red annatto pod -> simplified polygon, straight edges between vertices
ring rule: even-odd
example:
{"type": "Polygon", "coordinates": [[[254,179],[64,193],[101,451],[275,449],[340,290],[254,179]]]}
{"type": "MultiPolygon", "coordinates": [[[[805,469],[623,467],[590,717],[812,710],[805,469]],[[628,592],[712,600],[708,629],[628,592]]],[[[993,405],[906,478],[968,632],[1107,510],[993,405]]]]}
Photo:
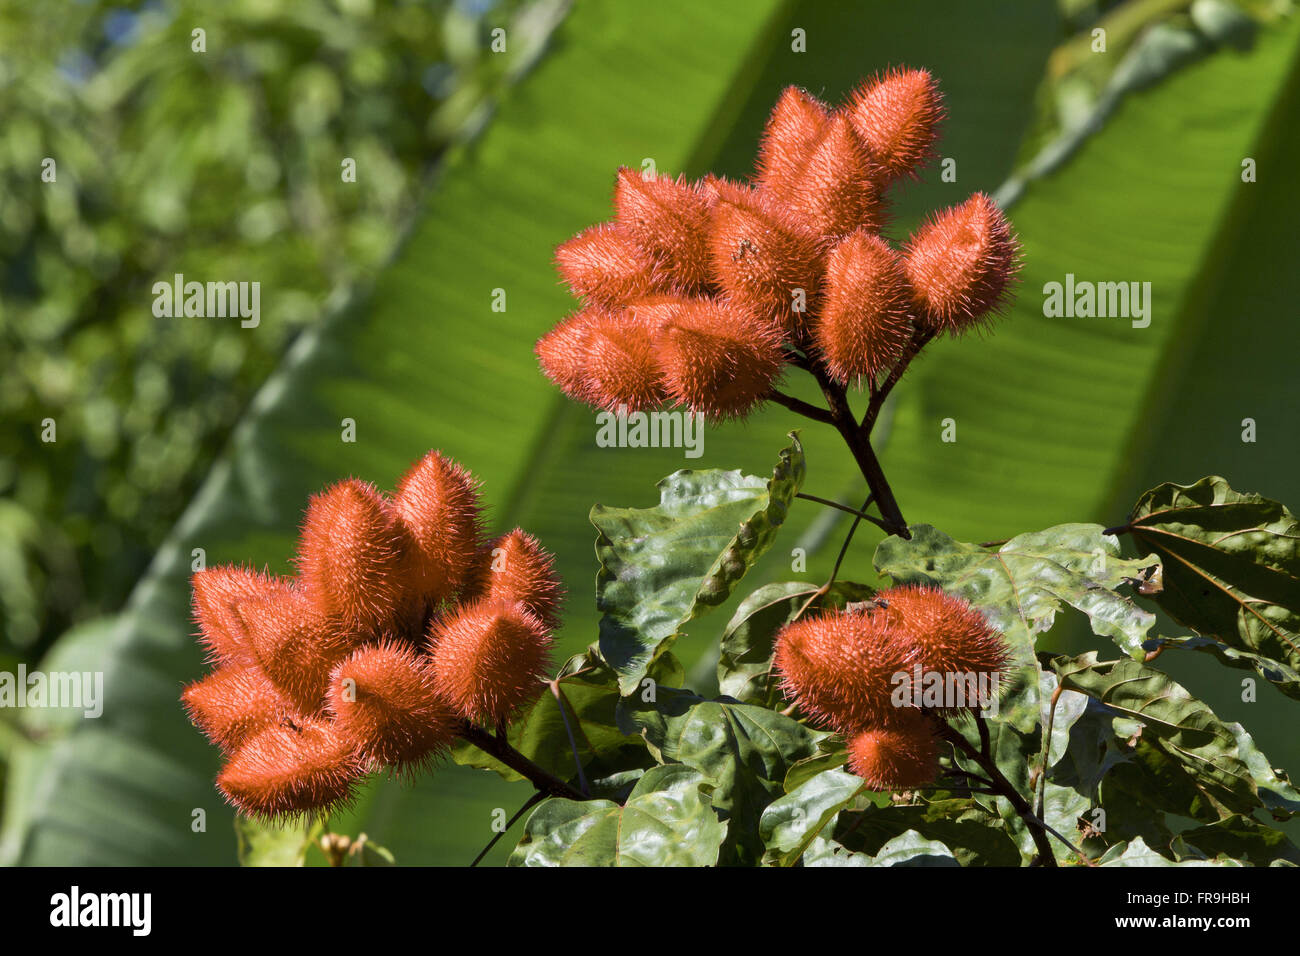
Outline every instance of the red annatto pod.
{"type": "Polygon", "coordinates": [[[712,418],[739,418],[749,413],[771,389],[783,366],[780,335],[771,324],[754,316],[732,302],[701,299],[682,308],[660,328],[656,342],[657,361],[670,400],[712,418]]]}
{"type": "Polygon", "coordinates": [[[331,723],[304,717],[300,720],[288,719],[255,735],[229,759],[217,778],[217,785],[230,803],[249,816],[265,819],[331,809],[351,802],[355,793],[355,784],[365,771],[364,763],[351,744],[340,735],[331,723]]]}
{"type": "Polygon", "coordinates": [[[376,764],[402,770],[418,768],[449,749],[456,735],[460,718],[436,693],[427,658],[416,653],[409,645],[388,641],[358,650],[335,668],[329,684],[329,708],[338,734],[353,745],[362,757],[376,764]]]}
{"type": "Polygon", "coordinates": [[[895,675],[909,674],[916,661],[916,649],[883,620],[859,611],[844,611],[802,619],[785,627],[778,635],[773,661],[787,698],[795,700],[804,711],[843,733],[853,733],[864,727],[883,725],[896,717],[898,710],[894,703],[895,675]]]}
{"type": "Polygon", "coordinates": [[[193,614],[199,628],[200,641],[207,651],[209,662],[247,666],[256,662],[242,621],[234,609],[240,601],[251,598],[278,594],[281,585],[269,575],[238,566],[222,565],[196,572],[191,578],[193,614]]]}
{"type": "Polygon", "coordinates": [[[226,665],[187,687],[182,694],[182,701],[191,720],[209,739],[228,753],[237,750],[250,738],[268,727],[275,726],[295,712],[292,703],[281,694],[258,668],[226,665]]]}
{"type": "Polygon", "coordinates": [[[787,197],[795,186],[798,175],[808,160],[809,154],[829,116],[829,111],[826,105],[798,87],[790,86],[783,91],[767,121],[759,148],[755,181],[761,188],[769,191],[777,198],[787,197]]]}
{"type": "Polygon", "coordinates": [[[947,209],[931,217],[906,243],[905,269],[913,290],[918,318],[934,330],[956,334],[976,326],[987,314],[1000,312],[1007,304],[1010,286],[1019,269],[1020,244],[1001,210],[988,195],[976,193],[961,205],[947,209]]]}
{"type": "Polygon", "coordinates": [[[502,725],[519,709],[536,698],[542,690],[542,680],[549,667],[552,636],[542,620],[519,603],[482,600],[432,625],[430,637],[431,668],[437,692],[462,716],[479,724],[502,725]]]}
{"type": "Polygon", "coordinates": [[[674,291],[663,285],[664,277],[656,275],[655,262],[640,246],[627,230],[613,223],[601,223],[580,233],[557,248],[555,258],[558,270],[572,292],[592,304],[614,307],[629,299],[657,292],[674,291]]]}
{"type": "Polygon", "coordinates": [[[555,569],[555,557],[543,548],[538,540],[517,527],[485,547],[477,574],[478,586],[476,593],[496,602],[517,602],[533,613],[549,628],[558,627],[563,588],[555,569]]]}
{"type": "Polygon", "coordinates": [[[618,171],[614,200],[617,223],[654,262],[657,275],[655,285],[671,287],[688,293],[707,293],[711,283],[706,243],[709,208],[708,200],[698,185],[685,180],[659,176],[647,177],[626,167],[618,171]]]}
{"type": "Polygon", "coordinates": [[[593,322],[589,329],[584,345],[581,392],[588,403],[598,408],[616,412],[622,407],[630,411],[643,411],[661,406],[666,399],[662,381],[656,361],[653,335],[647,324],[626,311],[608,313],[593,322]]]}
{"type": "Polygon", "coordinates": [[[358,638],[344,631],[319,614],[313,603],[300,590],[288,588],[281,595],[244,600],[237,610],[245,625],[258,666],[280,693],[293,702],[299,712],[310,715],[322,710],[330,673],[335,664],[345,656],[358,638]]]}
{"type": "Polygon", "coordinates": [[[784,211],[755,193],[734,202],[729,192],[720,194],[712,210],[709,247],[714,277],[732,303],[762,319],[773,322],[789,336],[797,341],[807,326],[807,311],[811,308],[818,289],[821,266],[816,235],[795,224],[784,211]]]}
{"type": "Polygon", "coordinates": [[[403,544],[401,530],[394,521],[385,498],[371,483],[349,478],[312,497],[301,532],[297,558],[302,589],[321,617],[337,621],[341,627],[359,637],[376,636],[396,627],[403,605],[403,544]]]}
{"type": "Polygon", "coordinates": [[[392,510],[405,531],[407,547],[404,564],[405,584],[410,591],[421,596],[429,607],[452,598],[463,585],[482,537],[482,523],[479,484],[469,471],[438,451],[431,451],[410,467],[399,481],[393,499],[392,510]]]}
{"type": "Polygon", "coordinates": [[[842,109],[877,165],[883,172],[880,186],[905,175],[915,175],[915,170],[929,158],[944,112],[941,96],[929,71],[914,69],[893,69],[859,86],[842,109]]]}
{"type": "Polygon", "coordinates": [[[815,344],[831,377],[842,384],[865,380],[869,384],[878,375],[894,366],[903,357],[912,333],[910,312],[911,295],[900,256],[881,238],[860,230],[842,240],[829,254],[823,295],[815,330],[815,344]]]}
{"type": "Polygon", "coordinates": [[[878,608],[871,614],[902,634],[915,648],[923,672],[937,672],[945,675],[1004,675],[1011,661],[1010,651],[1000,631],[990,623],[979,610],[964,600],[933,586],[904,585],[878,591],[873,600],[878,608]]]}
{"type": "Polygon", "coordinates": [[[914,709],[902,709],[889,725],[865,730],[847,738],[848,768],[874,790],[901,790],[924,786],[934,782],[940,774],[939,745],[931,723],[921,712],[914,709]]]}
{"type": "Polygon", "coordinates": [[[883,176],[845,118],[835,114],[824,124],[808,151],[806,161],[795,176],[785,201],[791,217],[823,240],[824,247],[859,228],[875,232],[883,225],[884,210],[877,184],[883,176]]]}

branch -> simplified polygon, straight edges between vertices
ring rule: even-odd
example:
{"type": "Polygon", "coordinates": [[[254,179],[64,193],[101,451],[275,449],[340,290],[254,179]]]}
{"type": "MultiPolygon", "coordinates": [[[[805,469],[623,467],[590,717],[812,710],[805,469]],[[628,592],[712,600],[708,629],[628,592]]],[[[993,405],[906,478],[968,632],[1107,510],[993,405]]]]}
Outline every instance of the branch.
{"type": "Polygon", "coordinates": [[[912,338],[904,354],[891,370],[889,375],[879,388],[873,388],[867,410],[860,425],[860,431],[869,436],[888,396],[916,355],[931,341],[935,334],[935,331],[918,328],[914,330],[912,338]]]}
{"type": "Polygon", "coordinates": [[[580,801],[587,799],[581,792],[534,764],[506,742],[504,738],[496,737],[467,721],[463,721],[458,731],[459,736],[529,780],[538,791],[548,796],[555,796],[580,801]]]}
{"type": "Polygon", "coordinates": [[[544,798],[545,794],[539,791],[533,794],[508,821],[503,829],[495,834],[470,865],[471,868],[476,867],[502,837],[526,811],[544,798]]]}
{"type": "Polygon", "coordinates": [[[848,506],[816,496],[804,493],[798,493],[794,497],[815,502],[835,509],[854,516],[859,519],[868,521],[884,529],[884,524],[880,519],[866,513],[865,510],[870,504],[873,498],[869,496],[861,511],[848,506]]]}
{"type": "Polygon", "coordinates": [[[797,398],[785,394],[773,389],[765,396],[770,400],[782,405],[800,415],[825,424],[834,424],[834,420],[829,411],[797,398]]]}

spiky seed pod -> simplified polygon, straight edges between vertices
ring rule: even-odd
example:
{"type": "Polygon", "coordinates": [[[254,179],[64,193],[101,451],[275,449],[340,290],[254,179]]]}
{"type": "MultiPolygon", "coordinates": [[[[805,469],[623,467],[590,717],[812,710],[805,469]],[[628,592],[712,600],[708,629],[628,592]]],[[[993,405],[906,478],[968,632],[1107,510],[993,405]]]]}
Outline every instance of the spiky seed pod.
{"type": "Polygon", "coordinates": [[[807,161],[808,155],[829,115],[826,105],[798,87],[790,86],[783,91],[769,117],[759,147],[756,181],[761,187],[780,199],[788,196],[795,187],[797,176],[807,161]]]}
{"type": "Polygon", "coordinates": [[[542,687],[541,681],[549,667],[552,636],[541,619],[520,604],[481,600],[434,624],[430,637],[431,668],[437,692],[466,719],[489,725],[504,724],[514,712],[537,697],[542,687]]]}
{"type": "Polygon", "coordinates": [[[389,641],[360,649],[336,667],[329,681],[329,709],[339,734],[353,744],[361,755],[372,762],[400,770],[416,769],[452,746],[460,718],[436,693],[426,659],[404,644],[389,641]]]}
{"type": "Polygon", "coordinates": [[[923,786],[935,782],[940,772],[938,740],[928,719],[915,709],[900,710],[890,725],[865,730],[848,738],[847,747],[849,769],[874,790],[900,790],[923,786]]]}
{"type": "Polygon", "coordinates": [[[252,738],[229,759],[217,778],[217,784],[227,800],[246,815],[264,819],[328,809],[352,801],[356,783],[364,771],[363,761],[352,746],[327,722],[305,718],[269,727],[252,738]]]}
{"type": "Polygon", "coordinates": [[[199,636],[211,662],[247,666],[256,662],[249,646],[243,624],[234,609],[240,601],[263,596],[277,596],[285,585],[271,576],[238,566],[222,565],[196,572],[192,577],[192,597],[194,617],[199,627],[199,636]]]}
{"type": "Polygon", "coordinates": [[[787,698],[797,701],[804,711],[846,734],[887,722],[898,713],[892,697],[895,689],[894,674],[909,673],[916,660],[915,648],[881,619],[856,611],[830,613],[798,620],[779,632],[773,660],[787,698]]]}
{"type": "Polygon", "coordinates": [[[462,587],[482,537],[482,523],[479,484],[467,470],[437,450],[428,452],[399,479],[391,509],[405,531],[407,546],[404,568],[408,590],[423,596],[429,607],[449,599],[462,587]]]}
{"type": "Polygon", "coordinates": [[[1004,215],[989,196],[976,192],[964,204],[949,208],[931,217],[908,241],[905,252],[905,269],[913,290],[918,317],[935,330],[956,334],[976,326],[984,316],[1004,309],[1010,285],[1019,267],[1019,243],[1004,215]]]}
{"type": "Polygon", "coordinates": [[[292,589],[277,597],[252,599],[241,602],[237,611],[247,627],[249,641],[261,670],[280,693],[290,700],[301,713],[310,715],[322,709],[330,673],[335,664],[345,656],[359,635],[345,633],[318,613],[314,605],[300,590],[292,589]]]}
{"type": "Polygon", "coordinates": [[[549,629],[559,625],[559,611],[563,593],[562,583],[556,572],[554,556],[544,549],[536,538],[517,528],[485,546],[476,574],[478,585],[475,593],[493,601],[520,603],[539,618],[549,629]]]}
{"type": "Polygon", "coordinates": [[[663,176],[646,177],[630,169],[620,167],[615,190],[616,221],[654,262],[659,274],[656,285],[667,285],[686,292],[698,293],[708,291],[710,279],[706,240],[709,211],[707,199],[695,183],[663,176]]]}
{"type": "Polygon", "coordinates": [[[311,498],[301,533],[297,556],[303,590],[322,616],[336,620],[345,631],[358,638],[377,635],[395,628],[407,597],[403,593],[403,534],[391,515],[387,499],[370,483],[351,478],[336,484],[311,498]]]}
{"type": "Polygon", "coordinates": [[[902,358],[911,336],[910,304],[911,296],[900,256],[882,238],[859,230],[838,243],[829,253],[823,295],[815,330],[815,342],[832,378],[844,385],[857,380],[871,381],[902,358]]]}
{"type": "Polygon", "coordinates": [[[948,594],[936,586],[903,585],[878,591],[873,600],[879,609],[871,613],[888,627],[902,633],[915,648],[923,672],[937,672],[944,675],[1004,675],[1011,660],[1010,651],[1000,631],[990,623],[979,610],[962,599],[948,594]]]}
{"type": "Polygon", "coordinates": [[[792,217],[824,240],[822,245],[827,245],[859,228],[877,231],[883,223],[884,211],[877,183],[882,175],[843,116],[835,115],[823,125],[807,155],[806,162],[793,178],[793,185],[785,201],[792,217]]]}
{"type": "Polygon", "coordinates": [[[881,186],[904,175],[915,175],[915,169],[929,157],[944,113],[941,96],[929,71],[914,69],[893,69],[866,82],[855,91],[843,109],[853,128],[884,175],[880,182],[881,186]]]}
{"type": "Polygon", "coordinates": [[[659,407],[665,400],[663,385],[655,359],[653,337],[646,324],[625,312],[611,313],[592,324],[585,346],[582,390],[587,402],[595,407],[611,411],[624,407],[631,412],[659,407]]]}
{"type": "Polygon", "coordinates": [[[182,701],[193,724],[226,752],[234,752],[253,736],[268,727],[275,726],[294,712],[293,704],[280,693],[258,668],[227,665],[214,671],[200,681],[190,684],[182,694],[182,701]]]}
{"type": "Polygon", "coordinates": [[[708,174],[697,184],[711,211],[721,201],[744,205],[757,201],[758,191],[751,185],[710,174],[708,174]]]}
{"type": "Polygon", "coordinates": [[[662,276],[656,277],[655,262],[639,245],[627,230],[613,223],[601,223],[583,231],[557,248],[555,256],[557,268],[572,292],[591,304],[615,307],[629,299],[657,292],[671,292],[662,276]]]}
{"type": "Polygon", "coordinates": [[[807,310],[811,308],[817,292],[820,269],[817,237],[794,224],[782,210],[755,194],[737,203],[720,195],[713,208],[710,224],[709,249],[715,279],[731,300],[743,310],[775,323],[796,340],[807,326],[807,310]]]}
{"type": "Polygon", "coordinates": [[[654,339],[664,325],[676,317],[683,310],[693,306],[698,298],[691,297],[664,295],[656,295],[630,301],[627,306],[625,314],[629,321],[644,327],[654,339]]]}
{"type": "Polygon", "coordinates": [[[607,314],[606,310],[590,307],[569,317],[557,325],[537,342],[535,351],[544,374],[573,399],[584,402],[589,401],[586,391],[587,380],[585,375],[586,351],[591,329],[601,321],[601,317],[607,314]]]}
{"type": "Polygon", "coordinates": [[[657,360],[671,401],[714,418],[744,417],[769,392],[783,365],[779,334],[770,323],[759,319],[732,303],[697,299],[661,327],[656,343],[657,360]]]}

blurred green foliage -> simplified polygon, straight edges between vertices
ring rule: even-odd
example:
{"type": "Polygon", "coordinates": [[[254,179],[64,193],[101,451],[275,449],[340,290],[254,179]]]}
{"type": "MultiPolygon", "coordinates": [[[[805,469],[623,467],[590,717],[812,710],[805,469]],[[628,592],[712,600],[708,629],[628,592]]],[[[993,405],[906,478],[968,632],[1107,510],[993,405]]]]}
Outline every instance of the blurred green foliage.
{"type": "Polygon", "coordinates": [[[358,0],[246,0],[216,4],[185,0],[137,4],[50,1],[0,7],[0,374],[0,577],[1,655],[35,656],[74,622],[118,607],[195,488],[257,385],[267,378],[296,329],[320,314],[324,298],[363,279],[390,254],[442,148],[480,128],[499,89],[529,66],[566,8],[560,0],[449,2],[358,0]],[[177,273],[199,281],[260,281],[263,313],[256,329],[230,319],[153,317],[151,284],[177,273]],[[509,26],[506,51],[492,51],[491,30],[509,26]],[[356,160],[356,182],[342,182],[343,158],[356,160]],[[42,441],[46,419],[54,420],[56,442],[42,441]],[[54,182],[42,181],[46,157],[54,159],[54,182]],[[193,50],[196,28],[204,29],[205,53],[193,50]]]}

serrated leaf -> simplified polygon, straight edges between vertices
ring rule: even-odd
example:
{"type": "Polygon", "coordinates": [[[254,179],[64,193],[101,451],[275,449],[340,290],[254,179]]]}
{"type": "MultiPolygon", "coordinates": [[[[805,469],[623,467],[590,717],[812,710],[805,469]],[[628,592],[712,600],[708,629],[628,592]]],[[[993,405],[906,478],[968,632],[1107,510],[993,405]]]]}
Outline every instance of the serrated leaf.
{"type": "Polygon", "coordinates": [[[600,564],[597,580],[597,607],[603,614],[600,624],[600,652],[618,674],[623,695],[635,691],[658,655],[669,648],[687,622],[728,599],[737,582],[770,547],[804,478],[805,466],[797,431],[790,434],[791,446],[783,450],[770,480],[741,474],[738,470],[679,471],[659,482],[660,504],[647,509],[594,506],[590,518],[599,532],[596,549],[600,564]]]}
{"type": "MultiPolygon", "coordinates": [[[[762,586],[741,603],[723,633],[717,670],[720,693],[746,703],[752,703],[770,707],[780,700],[780,693],[771,667],[776,635],[782,627],[794,619],[821,587],[807,582],[779,582],[762,586]]],[[[848,582],[835,581],[825,596],[812,601],[805,614],[823,608],[842,608],[846,602],[867,600],[874,592],[873,588],[848,582]]]]}
{"type": "Polygon", "coordinates": [[[1286,696],[1300,701],[1300,672],[1272,658],[1228,646],[1211,637],[1191,636],[1171,638],[1161,636],[1151,649],[1162,647],[1194,650],[1212,655],[1223,665],[1238,669],[1252,670],[1286,696]]]}
{"type": "Polygon", "coordinates": [[[711,803],[722,817],[730,822],[726,851],[727,862],[756,863],[763,853],[759,828],[761,814],[770,803],[784,794],[784,778],[795,763],[818,752],[818,743],[829,736],[769,709],[726,700],[706,701],[688,693],[659,689],[657,703],[649,704],[635,698],[625,699],[620,707],[621,725],[642,734],[653,751],[665,762],[678,761],[702,772],[712,788],[711,803]]]}
{"type": "Polygon", "coordinates": [[[1300,523],[1283,505],[1259,495],[1236,493],[1222,477],[1209,476],[1191,485],[1163,484],[1144,494],[1134,508],[1128,528],[1142,553],[1158,555],[1163,565],[1163,590],[1154,597],[1173,619],[1205,636],[1214,637],[1231,647],[1281,662],[1293,671],[1300,670],[1300,523]]]}
{"type": "Polygon", "coordinates": [[[1300,795],[1284,775],[1275,771],[1240,724],[1221,721],[1210,708],[1160,670],[1129,660],[1098,662],[1094,652],[1077,657],[1056,659],[1053,666],[1064,688],[1084,693],[1118,712],[1141,722],[1140,743],[1149,744],[1184,770],[1201,795],[1224,817],[1236,812],[1247,814],[1265,808],[1276,815],[1287,816],[1300,812],[1300,795]]]}
{"type": "Polygon", "coordinates": [[[527,821],[524,835],[508,860],[511,866],[713,866],[728,828],[716,817],[700,787],[705,781],[702,774],[684,765],[667,765],[647,770],[623,806],[608,800],[574,801],[554,797],[541,803],[527,821]]]}

